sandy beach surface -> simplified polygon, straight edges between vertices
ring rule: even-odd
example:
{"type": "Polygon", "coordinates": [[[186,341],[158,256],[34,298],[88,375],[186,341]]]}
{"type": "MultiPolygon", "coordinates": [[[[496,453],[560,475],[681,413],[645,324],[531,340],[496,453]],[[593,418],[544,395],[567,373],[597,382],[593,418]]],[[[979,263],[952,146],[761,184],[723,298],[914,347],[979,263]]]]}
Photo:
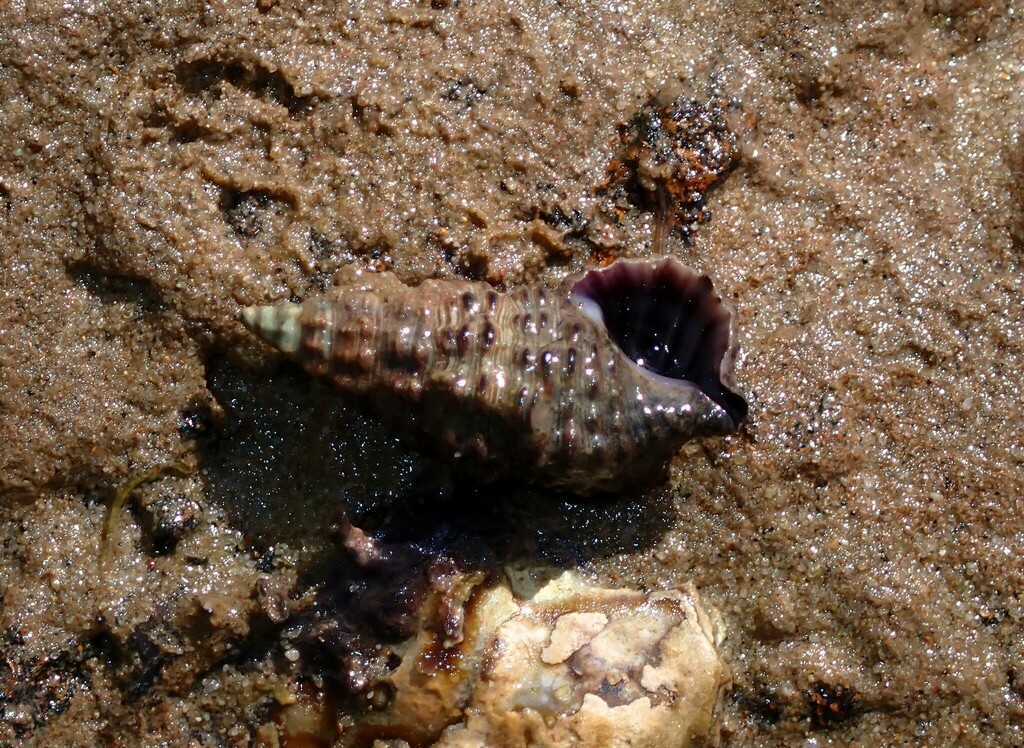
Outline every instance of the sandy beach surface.
{"type": "MultiPolygon", "coordinates": [[[[579,0],[367,0],[359,2],[21,1],[0,12],[0,746],[305,746],[373,744],[351,727],[383,705],[363,681],[388,669],[387,646],[413,631],[424,588],[442,569],[483,570],[512,559],[574,570],[593,583],[655,591],[694,584],[725,625],[721,653],[733,676],[712,732],[727,746],[1024,745],[1024,3],[1014,0],[810,2],[579,0]],[[710,276],[738,315],[742,349],[735,380],[751,405],[746,427],[731,437],[690,442],[671,463],[667,481],[595,502],[516,485],[471,486],[256,340],[235,319],[241,306],[315,296],[349,265],[392,271],[409,285],[431,278],[487,280],[500,289],[558,281],[615,257],[652,257],[664,250],[710,276]],[[657,246],[658,213],[640,201],[615,202],[606,189],[624,128],[650,101],[727,102],[742,151],[737,167],[657,246]],[[373,542],[389,548],[386,573],[362,569],[373,542]]],[[[435,737],[382,732],[383,745],[428,745],[435,737]]]]}

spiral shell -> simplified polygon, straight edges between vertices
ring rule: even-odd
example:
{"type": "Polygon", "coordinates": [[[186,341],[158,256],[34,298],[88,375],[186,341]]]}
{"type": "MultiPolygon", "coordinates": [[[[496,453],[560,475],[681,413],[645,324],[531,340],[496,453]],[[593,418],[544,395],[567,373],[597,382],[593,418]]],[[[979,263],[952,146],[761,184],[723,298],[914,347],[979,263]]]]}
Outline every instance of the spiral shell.
{"type": "Polygon", "coordinates": [[[502,294],[486,283],[430,280],[411,288],[389,273],[355,272],[324,296],[302,302],[244,308],[239,317],[250,330],[343,391],[366,401],[377,414],[402,432],[481,477],[519,476],[530,481],[583,494],[611,491],[660,476],[668,459],[690,438],[732,432],[746,416],[746,402],[729,387],[735,351],[731,312],[714,293],[710,280],[672,259],[656,261],[619,261],[552,289],[534,284],[502,294]]]}

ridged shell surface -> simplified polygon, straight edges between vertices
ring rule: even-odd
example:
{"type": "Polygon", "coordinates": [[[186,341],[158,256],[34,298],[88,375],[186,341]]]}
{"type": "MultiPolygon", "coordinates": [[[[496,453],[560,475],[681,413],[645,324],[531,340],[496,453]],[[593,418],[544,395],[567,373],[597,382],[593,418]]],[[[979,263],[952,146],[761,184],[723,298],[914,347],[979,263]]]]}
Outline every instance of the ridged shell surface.
{"type": "Polygon", "coordinates": [[[245,308],[239,316],[247,327],[301,363],[305,369],[362,400],[399,431],[484,479],[511,477],[582,494],[613,491],[631,483],[657,478],[680,445],[691,437],[732,432],[745,415],[746,404],[726,386],[735,350],[731,335],[731,315],[711,289],[711,281],[673,260],[657,262],[620,261],[553,290],[536,284],[502,294],[485,282],[427,281],[416,287],[405,286],[391,273],[354,272],[327,294],[301,303],[245,308]],[[675,344],[686,349],[685,355],[669,354],[675,344]]]}

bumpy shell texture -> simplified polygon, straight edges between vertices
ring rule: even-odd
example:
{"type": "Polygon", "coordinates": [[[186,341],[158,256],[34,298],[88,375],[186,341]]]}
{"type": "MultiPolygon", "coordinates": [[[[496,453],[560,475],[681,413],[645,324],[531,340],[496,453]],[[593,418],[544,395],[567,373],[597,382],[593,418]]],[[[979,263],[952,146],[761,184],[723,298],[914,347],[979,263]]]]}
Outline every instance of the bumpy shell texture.
{"type": "Polygon", "coordinates": [[[736,348],[731,311],[714,292],[710,280],[672,259],[657,261],[620,260],[552,290],[537,284],[501,294],[487,283],[427,281],[416,287],[405,286],[391,273],[355,273],[324,296],[301,303],[245,308],[239,316],[249,329],[343,391],[360,398],[403,433],[481,477],[513,476],[546,486],[584,494],[608,492],[661,475],[669,458],[690,438],[733,432],[746,416],[746,401],[730,387],[736,348]]]}

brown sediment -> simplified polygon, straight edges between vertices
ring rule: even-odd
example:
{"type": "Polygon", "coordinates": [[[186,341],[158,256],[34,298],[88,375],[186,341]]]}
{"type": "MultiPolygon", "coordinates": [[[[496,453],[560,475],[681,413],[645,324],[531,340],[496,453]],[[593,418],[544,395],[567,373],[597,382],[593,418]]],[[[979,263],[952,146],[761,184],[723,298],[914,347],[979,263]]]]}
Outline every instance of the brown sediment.
{"type": "Polygon", "coordinates": [[[724,744],[759,746],[819,742],[987,745],[1023,742],[1023,448],[1017,415],[1024,405],[1021,246],[1022,7],[1018,1],[836,4],[545,2],[407,4],[120,2],[12,4],[0,11],[0,392],[0,745],[241,744],[272,737],[276,706],[296,686],[290,623],[317,607],[316,592],[335,562],[329,530],[343,507],[376,520],[403,512],[436,525],[442,553],[447,522],[474,522],[518,548],[632,587],[667,588],[692,578],[731,631],[723,646],[736,683],[723,711],[724,744]],[[456,517],[438,510],[468,490],[324,387],[269,359],[233,319],[239,306],[316,295],[348,264],[391,270],[410,286],[429,278],[485,279],[506,291],[539,280],[551,286],[597,260],[654,255],[655,214],[627,198],[617,213],[598,192],[619,149],[618,127],[682,78],[697,100],[719,91],[757,119],[738,168],[707,197],[711,220],[695,226],[689,245],[669,234],[669,252],[714,280],[742,318],[738,386],[752,401],[747,431],[716,444],[684,446],[665,490],[591,506],[528,491],[471,495],[456,517]],[[106,575],[97,568],[105,511],[127,477],[193,457],[199,470],[142,485],[114,529],[106,575]]]}

